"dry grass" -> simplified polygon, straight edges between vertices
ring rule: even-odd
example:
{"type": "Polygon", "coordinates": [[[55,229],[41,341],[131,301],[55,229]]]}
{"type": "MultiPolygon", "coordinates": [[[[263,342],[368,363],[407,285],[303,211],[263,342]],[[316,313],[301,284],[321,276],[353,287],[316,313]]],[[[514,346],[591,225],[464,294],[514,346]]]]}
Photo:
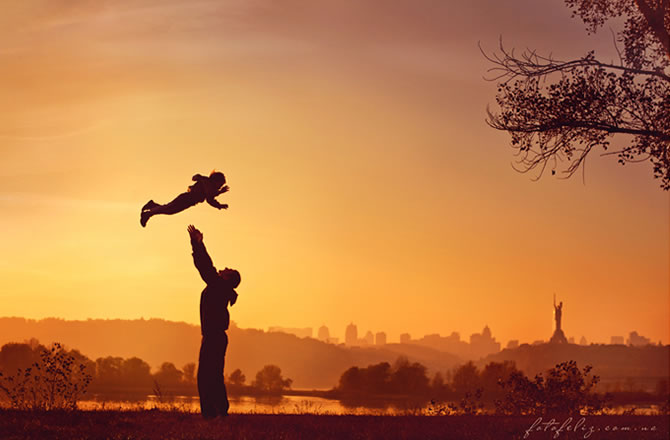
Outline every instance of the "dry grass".
{"type": "MultiPolygon", "coordinates": [[[[0,410],[0,438],[4,440],[33,439],[61,439],[65,440],[92,439],[136,440],[257,439],[269,440],[316,439],[441,439],[522,439],[526,430],[532,425],[536,417],[462,416],[376,416],[291,414],[234,414],[223,420],[204,421],[198,414],[155,410],[120,411],[33,412],[28,411],[0,410]]],[[[586,425],[599,429],[586,439],[626,439],[645,440],[668,439],[668,416],[592,416],[586,418],[586,425]],[[634,431],[605,432],[605,426],[632,427],[634,431]],[[641,431],[640,427],[656,427],[656,431],[641,431]]],[[[559,439],[584,439],[586,432],[562,432],[559,439]]],[[[527,439],[544,440],[554,438],[552,432],[534,432],[527,439]]]]}

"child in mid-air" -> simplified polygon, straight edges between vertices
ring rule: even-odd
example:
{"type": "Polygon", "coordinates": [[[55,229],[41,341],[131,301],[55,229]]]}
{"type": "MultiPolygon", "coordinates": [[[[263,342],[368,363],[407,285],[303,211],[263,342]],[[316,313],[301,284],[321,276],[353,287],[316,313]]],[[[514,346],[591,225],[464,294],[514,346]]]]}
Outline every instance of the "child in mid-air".
{"type": "Polygon", "coordinates": [[[188,187],[187,192],[181,194],[167,204],[163,205],[156,203],[152,200],[145,204],[142,209],[140,221],[142,227],[145,227],[147,222],[153,215],[162,214],[171,215],[182,211],[201,202],[205,201],[212,206],[219,209],[228,209],[228,204],[221,204],[214,198],[226,192],[230,189],[226,184],[226,180],[224,174],[220,172],[214,171],[208,177],[197,174],[192,177],[194,184],[188,187]]]}

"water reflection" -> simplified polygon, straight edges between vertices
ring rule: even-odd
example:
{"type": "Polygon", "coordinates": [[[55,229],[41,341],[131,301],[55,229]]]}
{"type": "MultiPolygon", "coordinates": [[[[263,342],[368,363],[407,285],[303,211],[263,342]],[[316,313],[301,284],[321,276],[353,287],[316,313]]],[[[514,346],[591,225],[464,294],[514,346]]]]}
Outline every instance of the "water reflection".
{"type": "MultiPolygon", "coordinates": [[[[267,414],[395,414],[391,409],[382,405],[371,407],[365,407],[362,403],[354,405],[349,402],[346,406],[337,400],[323,398],[311,396],[268,396],[256,397],[240,396],[234,397],[229,397],[231,413],[246,414],[260,413],[267,414]]],[[[167,398],[150,395],[143,399],[132,399],[128,400],[112,399],[94,395],[90,400],[80,401],[79,408],[86,410],[145,410],[156,409],[200,413],[199,397],[185,396],[175,396],[167,398]]]]}
{"type": "MultiPolygon", "coordinates": [[[[388,402],[381,400],[377,401],[373,400],[359,401],[348,399],[342,401],[311,396],[266,396],[260,397],[238,396],[230,396],[230,412],[240,414],[283,414],[384,415],[419,414],[426,408],[426,402],[409,400],[388,402]]],[[[79,408],[85,410],[148,410],[155,409],[199,413],[200,409],[198,397],[188,396],[173,396],[169,398],[150,395],[145,397],[126,400],[108,398],[101,396],[94,396],[89,400],[79,401],[79,408]]],[[[658,405],[626,405],[613,408],[612,413],[621,414],[634,410],[634,415],[645,415],[658,414],[660,409],[658,405]]]]}

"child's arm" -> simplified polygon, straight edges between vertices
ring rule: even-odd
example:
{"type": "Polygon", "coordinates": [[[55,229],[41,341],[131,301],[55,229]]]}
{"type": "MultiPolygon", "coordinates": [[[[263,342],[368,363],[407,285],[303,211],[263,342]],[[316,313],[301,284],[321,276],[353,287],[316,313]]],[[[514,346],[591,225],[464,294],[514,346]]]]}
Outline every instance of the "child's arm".
{"type": "Polygon", "coordinates": [[[193,225],[189,225],[187,229],[189,233],[192,247],[194,263],[200,274],[202,279],[208,284],[215,280],[218,276],[217,272],[203,242],[203,234],[197,229],[193,225]]]}
{"type": "Polygon", "coordinates": [[[227,209],[229,205],[219,203],[215,198],[215,197],[228,191],[229,187],[226,185],[216,191],[216,193],[210,196],[206,197],[206,200],[208,204],[218,209],[227,209]]]}
{"type": "Polygon", "coordinates": [[[197,174],[192,177],[192,181],[193,181],[197,182],[202,180],[207,179],[207,177],[200,174],[197,174]]]}
{"type": "Polygon", "coordinates": [[[212,198],[207,198],[206,201],[208,204],[218,209],[226,209],[228,208],[228,204],[222,204],[217,201],[214,197],[210,197],[212,198]]]}

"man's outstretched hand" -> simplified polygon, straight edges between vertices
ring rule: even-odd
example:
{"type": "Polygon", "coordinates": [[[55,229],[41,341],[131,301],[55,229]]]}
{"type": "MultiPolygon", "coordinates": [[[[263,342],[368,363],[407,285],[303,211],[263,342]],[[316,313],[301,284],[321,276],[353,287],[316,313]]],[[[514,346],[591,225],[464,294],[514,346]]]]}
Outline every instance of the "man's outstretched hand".
{"type": "Polygon", "coordinates": [[[192,242],[202,243],[203,239],[203,234],[196,228],[192,225],[189,225],[187,228],[189,234],[192,242]]]}

